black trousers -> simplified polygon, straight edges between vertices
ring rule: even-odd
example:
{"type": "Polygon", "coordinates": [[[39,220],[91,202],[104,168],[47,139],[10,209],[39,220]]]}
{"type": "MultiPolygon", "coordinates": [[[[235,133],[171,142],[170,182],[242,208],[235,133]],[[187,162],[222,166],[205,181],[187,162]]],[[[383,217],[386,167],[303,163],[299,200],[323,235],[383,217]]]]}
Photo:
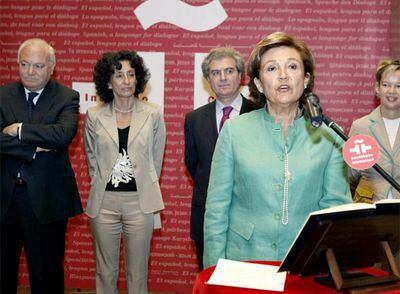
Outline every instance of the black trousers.
{"type": "Polygon", "coordinates": [[[4,220],[1,223],[1,238],[0,242],[1,246],[0,275],[0,293],[9,294],[17,293],[19,262],[22,248],[24,248],[27,261],[31,291],[32,294],[45,294],[49,293],[53,294],[64,293],[64,280],[63,263],[65,248],[65,236],[67,225],[67,220],[63,220],[42,225],[34,214],[27,191],[27,187],[23,185],[19,185],[15,187],[13,198],[4,220]]]}

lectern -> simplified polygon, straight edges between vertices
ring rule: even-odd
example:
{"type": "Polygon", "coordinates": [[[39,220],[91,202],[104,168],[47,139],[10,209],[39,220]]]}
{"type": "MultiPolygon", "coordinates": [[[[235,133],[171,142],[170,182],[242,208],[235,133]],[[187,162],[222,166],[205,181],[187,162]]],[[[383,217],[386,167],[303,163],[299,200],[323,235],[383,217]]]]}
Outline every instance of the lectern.
{"type": "Polygon", "coordinates": [[[280,267],[279,271],[288,271],[292,274],[309,275],[316,275],[329,274],[315,279],[319,282],[339,290],[388,283],[397,283],[400,279],[399,265],[395,262],[394,253],[398,253],[399,249],[400,221],[400,201],[393,201],[364,205],[353,204],[341,206],[336,209],[311,213],[306,222],[292,245],[280,267]],[[354,270],[360,268],[369,267],[378,262],[388,264],[389,270],[387,275],[376,277],[363,274],[354,270]]]}

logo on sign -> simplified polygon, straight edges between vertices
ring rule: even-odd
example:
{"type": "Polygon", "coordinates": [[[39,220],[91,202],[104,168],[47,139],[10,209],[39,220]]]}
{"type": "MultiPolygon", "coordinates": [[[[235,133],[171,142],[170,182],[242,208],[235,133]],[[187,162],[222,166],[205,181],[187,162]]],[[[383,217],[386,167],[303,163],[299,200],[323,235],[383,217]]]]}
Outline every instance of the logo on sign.
{"type": "Polygon", "coordinates": [[[224,21],[228,16],[221,4],[219,0],[215,0],[205,5],[199,6],[193,6],[178,0],[149,0],[144,2],[135,9],[134,12],[141,25],[145,30],[157,23],[162,22],[173,24],[188,31],[201,32],[210,30],[216,27],[224,21]]]}
{"type": "Polygon", "coordinates": [[[345,144],[343,148],[343,156],[346,163],[352,168],[360,170],[364,170],[370,168],[375,164],[376,164],[379,158],[379,149],[378,145],[374,139],[368,136],[364,135],[357,135],[349,138],[349,139],[345,144]]]}

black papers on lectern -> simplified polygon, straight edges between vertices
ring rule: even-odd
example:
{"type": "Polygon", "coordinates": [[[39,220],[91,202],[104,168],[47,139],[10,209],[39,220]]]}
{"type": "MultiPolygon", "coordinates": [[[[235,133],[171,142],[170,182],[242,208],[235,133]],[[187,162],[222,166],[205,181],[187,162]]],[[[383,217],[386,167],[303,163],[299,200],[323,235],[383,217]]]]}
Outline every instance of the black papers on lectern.
{"type": "Polygon", "coordinates": [[[370,266],[374,263],[380,261],[382,251],[380,247],[380,241],[388,241],[393,254],[398,254],[399,248],[400,222],[400,200],[386,200],[371,204],[363,204],[359,203],[343,205],[310,213],[306,221],[292,245],[278,271],[288,271],[292,274],[310,275],[328,273],[329,269],[326,259],[325,253],[328,248],[332,248],[341,270],[365,267],[370,266]]]}

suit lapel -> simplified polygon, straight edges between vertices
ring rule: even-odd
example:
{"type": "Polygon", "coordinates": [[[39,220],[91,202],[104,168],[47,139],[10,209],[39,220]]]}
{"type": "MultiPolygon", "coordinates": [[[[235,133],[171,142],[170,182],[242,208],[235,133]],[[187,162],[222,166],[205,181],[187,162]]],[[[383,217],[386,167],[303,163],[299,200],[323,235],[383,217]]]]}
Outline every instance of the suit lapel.
{"type": "Polygon", "coordinates": [[[128,138],[128,147],[130,144],[138,134],[140,130],[144,125],[147,119],[150,114],[150,112],[145,110],[143,103],[141,102],[136,98],[134,98],[134,105],[130,126],[128,138]]]}
{"type": "Polygon", "coordinates": [[[204,127],[203,130],[205,130],[206,134],[205,134],[213,145],[215,145],[218,137],[217,123],[216,120],[216,102],[214,99],[214,101],[208,104],[203,114],[204,123],[204,127]]]}
{"type": "Polygon", "coordinates": [[[49,111],[50,107],[57,101],[54,97],[56,94],[55,86],[55,82],[51,81],[49,81],[45,88],[39,97],[36,104],[32,114],[32,117],[31,122],[36,123],[38,123],[42,121],[44,117],[49,111]]]}
{"type": "Polygon", "coordinates": [[[104,110],[100,113],[98,118],[103,127],[108,133],[117,146],[119,146],[118,129],[114,110],[112,108],[112,103],[110,102],[105,106],[104,110]]]}
{"type": "Polygon", "coordinates": [[[15,121],[20,122],[28,122],[28,116],[29,118],[28,110],[28,106],[26,98],[26,95],[22,83],[18,83],[14,90],[10,93],[13,97],[10,102],[10,105],[15,117],[15,121]]]}
{"type": "Polygon", "coordinates": [[[390,155],[392,152],[384,123],[380,113],[380,107],[378,107],[370,114],[369,118],[371,121],[370,129],[372,134],[377,141],[378,143],[385,152],[390,155]]]}
{"type": "MultiPolygon", "coordinates": [[[[212,144],[215,145],[218,137],[217,123],[216,118],[216,100],[214,100],[214,101],[208,104],[203,113],[204,119],[204,128],[207,132],[206,134],[212,144]]],[[[247,99],[242,95],[241,94],[242,101],[242,105],[240,110],[240,114],[242,114],[250,111],[250,105],[247,99]]]]}
{"type": "Polygon", "coordinates": [[[250,111],[249,106],[249,104],[246,98],[241,94],[240,93],[242,100],[242,105],[240,111],[239,115],[240,113],[240,115],[244,113],[246,113],[250,111]]]}

